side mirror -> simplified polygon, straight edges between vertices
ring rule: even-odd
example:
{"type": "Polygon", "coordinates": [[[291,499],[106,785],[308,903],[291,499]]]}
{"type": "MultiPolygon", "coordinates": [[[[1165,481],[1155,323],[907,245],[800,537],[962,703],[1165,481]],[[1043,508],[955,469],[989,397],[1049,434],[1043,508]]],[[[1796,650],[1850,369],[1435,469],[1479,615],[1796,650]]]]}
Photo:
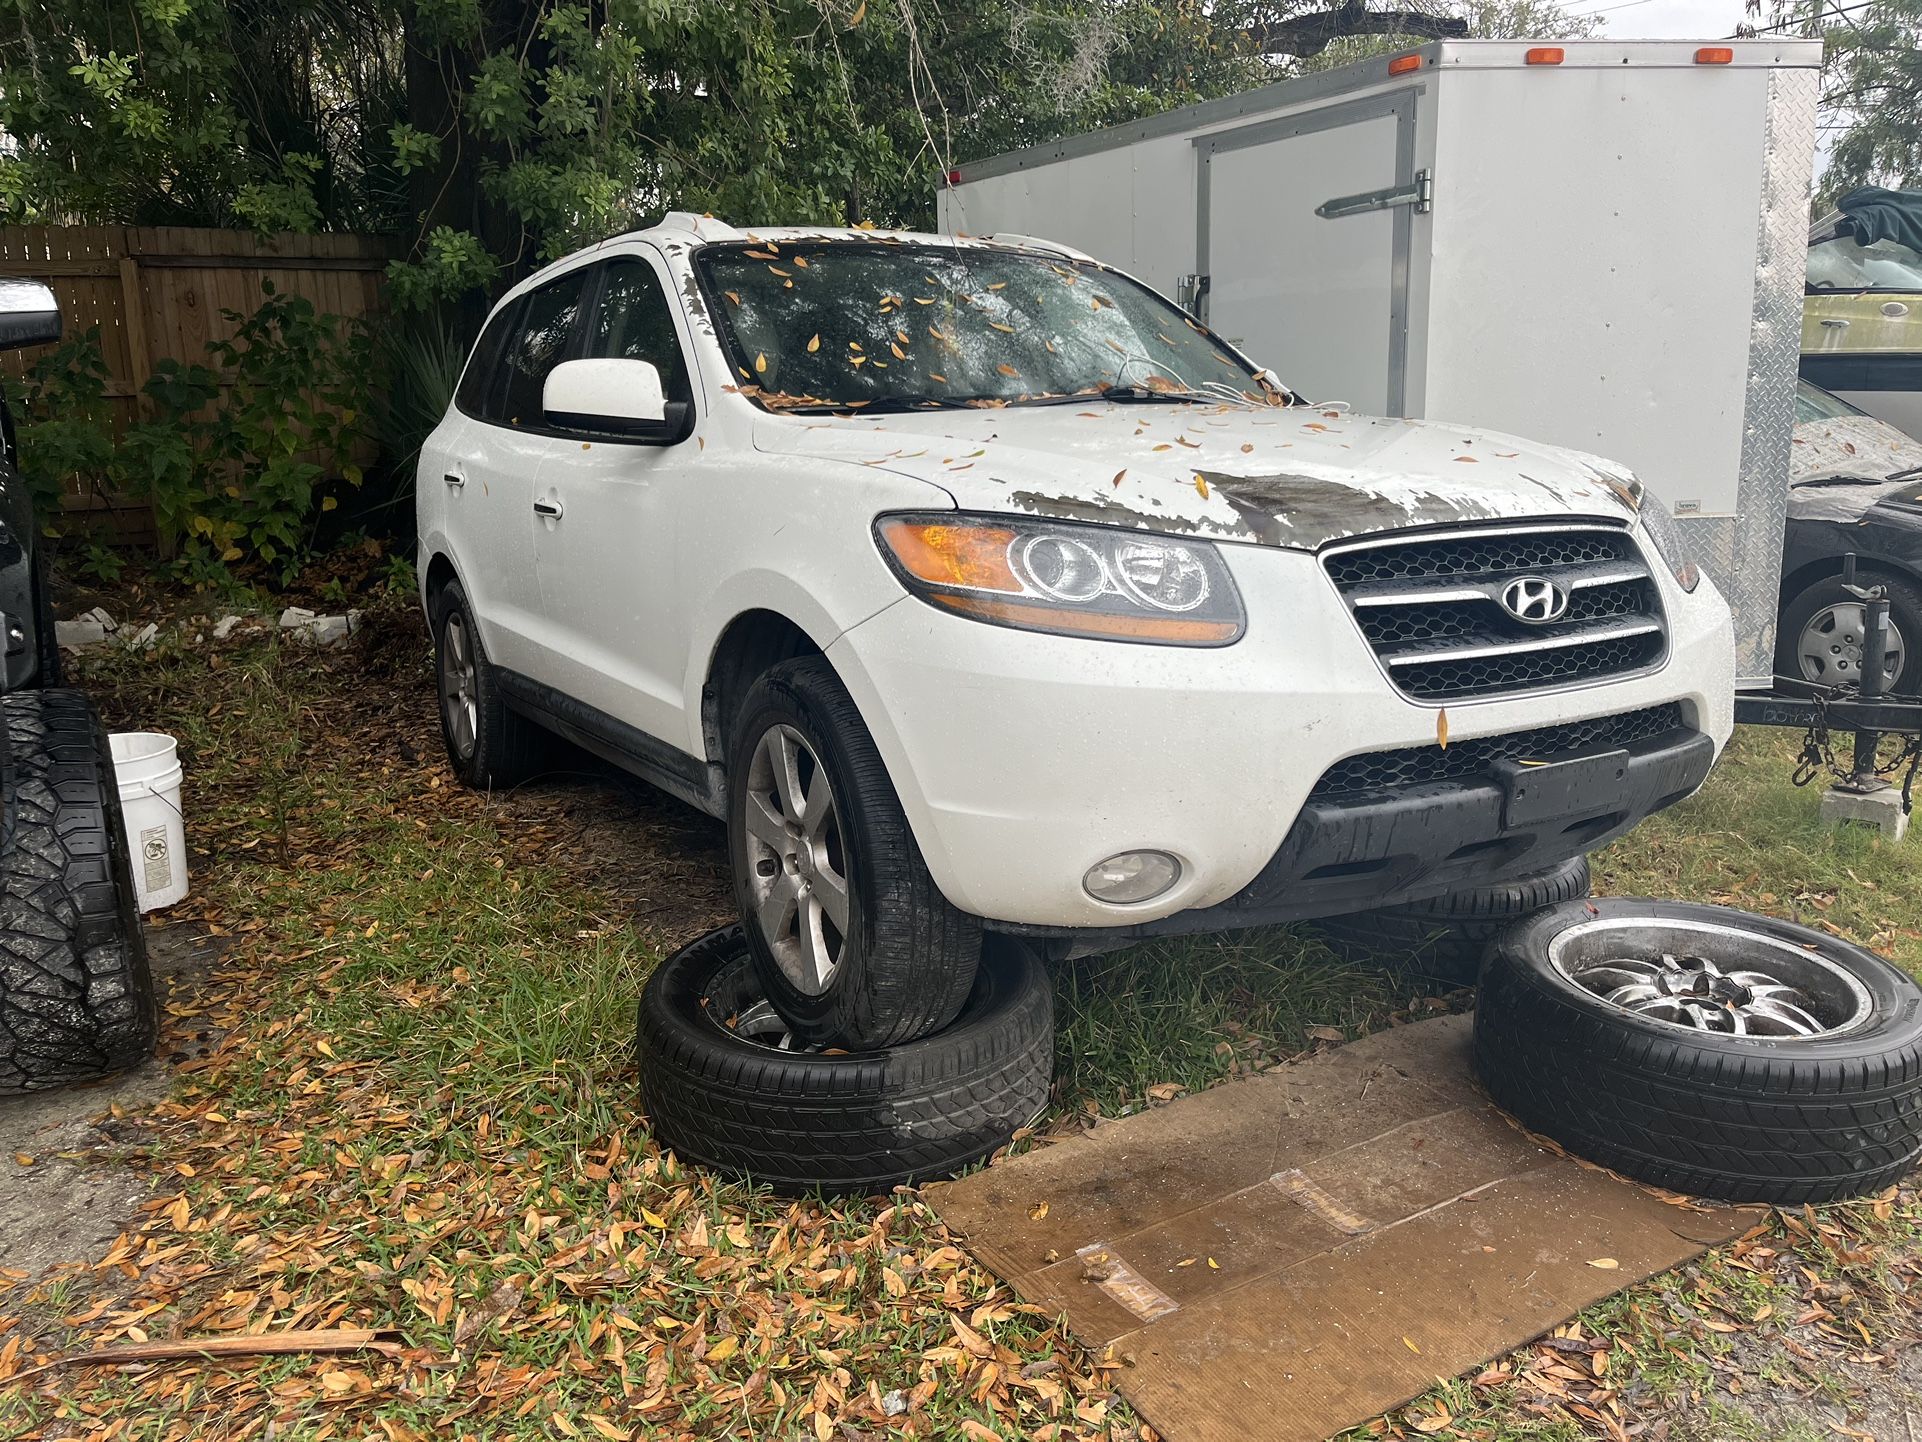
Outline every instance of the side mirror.
{"type": "Polygon", "coordinates": [[[648,361],[620,358],[599,358],[565,361],[555,366],[544,383],[543,410],[550,425],[640,443],[672,445],[686,438],[692,428],[693,412],[690,403],[666,401],[658,368],[648,361]]]}
{"type": "Polygon", "coordinates": [[[52,291],[46,284],[38,281],[0,277],[0,349],[13,349],[57,342],[62,334],[61,316],[52,291]]]}

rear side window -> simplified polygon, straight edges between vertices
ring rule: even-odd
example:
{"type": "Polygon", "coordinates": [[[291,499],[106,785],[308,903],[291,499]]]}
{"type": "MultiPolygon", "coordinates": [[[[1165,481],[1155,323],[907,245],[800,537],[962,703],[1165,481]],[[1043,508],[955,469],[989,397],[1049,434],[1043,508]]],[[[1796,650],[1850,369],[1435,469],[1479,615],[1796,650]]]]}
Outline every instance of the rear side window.
{"type": "Polygon", "coordinates": [[[638,359],[656,365],[667,400],[691,401],[691,390],[686,367],[666,295],[653,268],[644,261],[635,259],[610,262],[596,312],[589,326],[583,354],[590,357],[638,359]]]}
{"type": "Polygon", "coordinates": [[[460,381],[455,398],[458,409],[465,414],[478,419],[497,420],[499,416],[488,405],[489,400],[500,395],[500,360],[508,337],[521,309],[521,304],[517,301],[502,308],[484,328],[460,381]]]}
{"type": "Polygon", "coordinates": [[[578,271],[530,293],[522,304],[503,359],[506,378],[485,418],[512,426],[538,428],[544,424],[543,389],[548,373],[568,356],[581,308],[582,293],[587,271],[578,271]]]}

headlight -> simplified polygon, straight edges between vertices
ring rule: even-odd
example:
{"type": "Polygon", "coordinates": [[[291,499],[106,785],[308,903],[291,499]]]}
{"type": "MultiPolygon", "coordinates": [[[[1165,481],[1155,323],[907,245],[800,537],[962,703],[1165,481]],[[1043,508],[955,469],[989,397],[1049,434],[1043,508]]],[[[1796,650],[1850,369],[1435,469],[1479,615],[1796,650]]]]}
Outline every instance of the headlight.
{"type": "Polygon", "coordinates": [[[1693,592],[1699,585],[1701,574],[1681,534],[1681,529],[1663,501],[1644,487],[1638,512],[1646,534],[1661,558],[1685,592],[1693,592]]]}
{"type": "Polygon", "coordinates": [[[883,516],[875,525],[881,551],[909,591],[931,605],[990,623],[1063,635],[1169,645],[1222,646],[1240,638],[1246,618],[1233,581],[1215,548],[1207,542],[1162,537],[1111,527],[947,513],[883,516]]]}

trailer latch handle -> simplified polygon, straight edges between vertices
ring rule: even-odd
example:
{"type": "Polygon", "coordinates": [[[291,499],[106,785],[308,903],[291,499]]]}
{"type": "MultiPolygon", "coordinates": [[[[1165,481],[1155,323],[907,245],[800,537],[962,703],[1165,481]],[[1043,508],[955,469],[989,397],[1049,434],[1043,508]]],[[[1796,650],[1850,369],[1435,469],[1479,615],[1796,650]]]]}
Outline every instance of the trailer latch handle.
{"type": "Polygon", "coordinates": [[[1417,213],[1427,213],[1432,209],[1433,199],[1432,175],[1427,169],[1416,171],[1412,181],[1407,184],[1330,199],[1315,208],[1317,216],[1330,219],[1380,210],[1398,206],[1410,206],[1417,213]]]}

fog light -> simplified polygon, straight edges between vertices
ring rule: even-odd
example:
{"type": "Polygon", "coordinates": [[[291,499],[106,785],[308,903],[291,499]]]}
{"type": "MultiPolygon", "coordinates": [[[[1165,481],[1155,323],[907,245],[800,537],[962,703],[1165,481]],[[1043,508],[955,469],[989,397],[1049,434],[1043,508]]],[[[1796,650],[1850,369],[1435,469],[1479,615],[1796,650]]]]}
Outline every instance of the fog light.
{"type": "Polygon", "coordinates": [[[1084,888],[1095,899],[1112,904],[1129,904],[1147,901],[1161,895],[1174,886],[1181,874],[1181,864],[1173,855],[1157,850],[1123,852],[1109,858],[1089,869],[1084,878],[1084,888]]]}

